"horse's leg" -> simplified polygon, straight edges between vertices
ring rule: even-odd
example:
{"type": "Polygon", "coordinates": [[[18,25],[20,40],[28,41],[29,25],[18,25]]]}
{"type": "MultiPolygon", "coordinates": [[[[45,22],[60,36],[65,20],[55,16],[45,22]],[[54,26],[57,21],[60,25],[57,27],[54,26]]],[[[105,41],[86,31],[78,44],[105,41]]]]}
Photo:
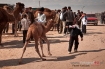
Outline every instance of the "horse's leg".
{"type": "Polygon", "coordinates": [[[42,57],[46,57],[43,52],[43,48],[42,39],[40,38],[39,42],[40,40],[40,45],[42,53],[42,57]]]}
{"type": "Polygon", "coordinates": [[[19,61],[19,64],[23,63],[22,62],[22,58],[26,50],[26,48],[29,42],[29,41],[30,40],[26,41],[23,47],[23,52],[19,61]]]}
{"type": "Polygon", "coordinates": [[[44,59],[41,55],[39,51],[38,44],[38,39],[35,39],[35,50],[39,56],[43,61],[47,59],[44,59]]]}
{"type": "Polygon", "coordinates": [[[50,51],[50,44],[46,36],[45,36],[42,38],[46,41],[48,48],[48,55],[52,56],[50,55],[52,55],[50,51]]]}
{"type": "Polygon", "coordinates": [[[27,33],[26,41],[23,47],[23,52],[19,61],[19,64],[23,63],[22,62],[22,58],[25,52],[27,46],[30,40],[31,35],[31,31],[29,29],[27,33]]]}
{"type": "Polygon", "coordinates": [[[1,44],[2,40],[2,33],[0,33],[0,47],[3,47],[2,42],[1,44]]]}
{"type": "Polygon", "coordinates": [[[15,28],[14,26],[15,30],[14,36],[16,37],[17,35],[18,37],[17,32],[17,25],[18,21],[16,19],[15,21],[15,28]]]}

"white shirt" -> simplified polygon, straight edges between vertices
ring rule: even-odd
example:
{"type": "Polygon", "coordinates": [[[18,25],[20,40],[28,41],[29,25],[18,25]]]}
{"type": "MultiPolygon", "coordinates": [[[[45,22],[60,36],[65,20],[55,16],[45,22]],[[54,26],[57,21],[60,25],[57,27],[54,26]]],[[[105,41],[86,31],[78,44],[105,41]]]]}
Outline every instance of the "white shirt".
{"type": "Polygon", "coordinates": [[[42,24],[46,23],[46,18],[45,14],[41,14],[41,16],[38,12],[38,18],[37,16],[38,22],[41,22],[42,24]]]}
{"type": "Polygon", "coordinates": [[[85,17],[85,15],[82,19],[82,23],[83,25],[87,25],[87,21],[85,17]]]}
{"type": "Polygon", "coordinates": [[[22,28],[22,30],[28,30],[30,23],[31,23],[28,19],[24,18],[21,20],[22,28]]]}

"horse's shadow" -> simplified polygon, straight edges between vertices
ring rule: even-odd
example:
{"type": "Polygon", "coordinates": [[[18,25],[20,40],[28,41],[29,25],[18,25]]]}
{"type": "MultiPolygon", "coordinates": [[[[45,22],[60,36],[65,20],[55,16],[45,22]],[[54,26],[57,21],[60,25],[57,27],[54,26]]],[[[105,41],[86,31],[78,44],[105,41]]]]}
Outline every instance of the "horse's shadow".
{"type": "MultiPolygon", "coordinates": [[[[23,44],[22,39],[21,41],[17,40],[12,40],[14,41],[10,41],[3,43],[1,44],[3,44],[3,48],[2,49],[15,48],[22,48],[24,46],[24,42],[23,44]]],[[[27,47],[31,47],[36,44],[30,43],[29,42],[27,47]]]]}
{"type": "MultiPolygon", "coordinates": [[[[8,60],[0,60],[0,67],[9,66],[15,66],[19,65],[19,59],[10,59],[8,60]]],[[[23,63],[21,64],[26,64],[31,62],[35,62],[36,60],[40,60],[40,58],[23,58],[23,63]]]]}
{"type": "MultiPolygon", "coordinates": [[[[22,48],[24,46],[24,42],[23,44],[21,39],[21,41],[17,40],[12,40],[14,41],[10,41],[3,43],[4,48],[3,46],[2,50],[3,49],[16,48],[22,48]]],[[[68,42],[68,40],[64,40],[56,39],[48,39],[51,45],[52,44],[64,42],[68,42]]],[[[33,41],[32,40],[30,44],[29,42],[27,47],[31,47],[35,46],[35,42],[33,41]]],[[[47,42],[43,43],[46,44],[46,43],[47,42]]]]}

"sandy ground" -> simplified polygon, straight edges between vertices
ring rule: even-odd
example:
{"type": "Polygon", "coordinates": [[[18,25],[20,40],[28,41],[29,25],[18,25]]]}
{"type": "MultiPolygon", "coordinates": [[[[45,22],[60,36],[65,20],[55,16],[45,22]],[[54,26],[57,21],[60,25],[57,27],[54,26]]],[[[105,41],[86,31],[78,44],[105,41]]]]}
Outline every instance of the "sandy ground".
{"type": "MultiPolygon", "coordinates": [[[[17,32],[19,33],[19,37],[13,37],[13,35],[3,35],[3,39],[2,41],[4,45],[4,48],[0,49],[0,69],[105,69],[105,25],[97,25],[99,26],[88,25],[87,28],[87,34],[84,35],[84,41],[80,41],[80,37],[79,40],[80,44],[79,45],[78,52],[76,53],[74,53],[74,46],[72,49],[72,53],[70,54],[68,54],[68,47],[69,35],[65,36],[62,35],[64,34],[59,34],[55,31],[51,31],[47,33],[47,36],[50,42],[52,56],[48,56],[47,51],[47,46],[48,45],[44,44],[44,52],[47,57],[44,57],[48,60],[44,61],[41,61],[39,57],[35,51],[34,46],[34,41],[32,41],[30,42],[23,57],[23,64],[19,65],[18,62],[19,59],[21,55],[22,51],[23,44],[22,41],[22,32],[17,32]]],[[[40,45],[39,48],[40,50],[40,45]]]]}

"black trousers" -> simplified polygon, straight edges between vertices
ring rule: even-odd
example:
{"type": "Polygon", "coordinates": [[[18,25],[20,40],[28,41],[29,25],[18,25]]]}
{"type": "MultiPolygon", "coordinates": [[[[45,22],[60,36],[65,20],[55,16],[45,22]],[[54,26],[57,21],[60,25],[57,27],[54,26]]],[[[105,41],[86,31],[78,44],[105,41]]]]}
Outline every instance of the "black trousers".
{"type": "Polygon", "coordinates": [[[77,50],[78,48],[79,43],[78,40],[78,36],[75,37],[71,36],[70,37],[69,44],[68,51],[71,52],[74,41],[75,41],[75,45],[74,50],[77,50]]]}
{"type": "Polygon", "coordinates": [[[14,34],[15,30],[14,26],[16,25],[14,24],[12,24],[12,34],[14,34]]]}
{"type": "MultiPolygon", "coordinates": [[[[67,31],[71,32],[71,28],[66,28],[65,26],[64,32],[65,35],[67,31]]],[[[64,26],[74,25],[73,24],[73,22],[66,22],[66,25],[64,26]]]]}
{"type": "Polygon", "coordinates": [[[86,25],[82,25],[82,32],[85,33],[86,33],[86,25]]]}
{"type": "Polygon", "coordinates": [[[29,30],[23,30],[23,43],[25,43],[26,37],[27,35],[27,31],[29,30]]]}

